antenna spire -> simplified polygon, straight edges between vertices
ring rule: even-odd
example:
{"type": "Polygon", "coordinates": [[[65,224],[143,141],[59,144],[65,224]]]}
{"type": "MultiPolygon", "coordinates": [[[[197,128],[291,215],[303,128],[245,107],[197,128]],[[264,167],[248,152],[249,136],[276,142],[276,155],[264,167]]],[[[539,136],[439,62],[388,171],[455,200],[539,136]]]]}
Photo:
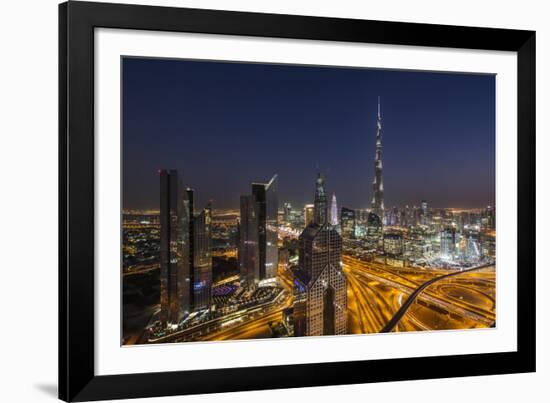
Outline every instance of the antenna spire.
{"type": "Polygon", "coordinates": [[[380,119],[381,114],[380,116],[380,96],[378,96],[378,116],[380,119]]]}

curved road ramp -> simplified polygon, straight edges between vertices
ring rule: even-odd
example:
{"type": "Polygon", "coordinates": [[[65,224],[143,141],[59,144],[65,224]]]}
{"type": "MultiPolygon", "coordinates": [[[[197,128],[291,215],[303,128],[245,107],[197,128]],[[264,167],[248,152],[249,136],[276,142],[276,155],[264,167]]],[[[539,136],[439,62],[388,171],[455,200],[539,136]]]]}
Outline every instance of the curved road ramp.
{"type": "Polygon", "coordinates": [[[380,333],[387,333],[392,331],[397,324],[405,314],[410,306],[415,300],[425,289],[431,285],[436,282],[447,278],[465,273],[482,269],[493,266],[494,262],[490,264],[486,264],[463,270],[436,277],[424,283],[415,290],[408,298],[405,302],[386,325],[380,330],[380,333]]]}

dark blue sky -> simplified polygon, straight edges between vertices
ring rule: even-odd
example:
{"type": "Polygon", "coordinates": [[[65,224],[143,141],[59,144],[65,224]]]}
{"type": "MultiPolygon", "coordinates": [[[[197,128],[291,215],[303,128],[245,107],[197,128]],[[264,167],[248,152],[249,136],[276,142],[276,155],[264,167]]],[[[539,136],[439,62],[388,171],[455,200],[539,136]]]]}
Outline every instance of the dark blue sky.
{"type": "Polygon", "coordinates": [[[313,200],[316,166],[327,175],[327,192],[335,192],[340,206],[369,207],[374,169],[377,99],[380,94],[383,129],[383,169],[386,207],[418,203],[425,198],[432,207],[479,207],[495,203],[495,77],[490,75],[457,74],[365,69],[125,58],[123,64],[123,207],[128,208],[158,208],[159,189],[158,168],[177,168],[185,184],[196,189],[200,205],[213,198],[215,208],[238,207],[239,195],[250,193],[250,182],[268,181],[275,172],[279,175],[279,200],[299,205],[313,200]]]}

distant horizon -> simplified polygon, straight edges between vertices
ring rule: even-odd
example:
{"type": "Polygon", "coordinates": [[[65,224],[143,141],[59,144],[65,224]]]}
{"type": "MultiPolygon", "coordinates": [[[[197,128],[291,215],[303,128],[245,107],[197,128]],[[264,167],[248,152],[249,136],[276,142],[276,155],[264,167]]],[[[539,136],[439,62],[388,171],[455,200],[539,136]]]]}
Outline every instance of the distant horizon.
{"type": "Polygon", "coordinates": [[[495,76],[488,75],[240,63],[208,62],[166,59],[123,58],[123,77],[123,210],[158,210],[159,188],[158,169],[175,167],[183,183],[195,189],[197,197],[196,208],[200,208],[212,199],[214,208],[219,210],[238,209],[240,194],[251,194],[251,182],[267,182],[274,173],[279,174],[279,203],[290,202],[293,207],[313,203],[315,179],[318,170],[327,176],[327,194],[336,193],[338,208],[369,209],[372,196],[377,100],[380,95],[383,133],[383,171],[386,209],[417,206],[426,199],[430,208],[447,209],[478,209],[495,205],[495,76]]]}
{"type": "MultiPolygon", "coordinates": [[[[470,207],[454,207],[428,206],[428,209],[441,210],[471,211],[479,210],[483,210],[490,207],[496,210],[496,205],[484,205],[486,206],[470,207]]],[[[124,214],[128,211],[151,212],[160,213],[160,209],[158,208],[122,208],[124,214]]],[[[214,203],[212,207],[212,212],[221,211],[234,211],[239,212],[240,208],[239,206],[234,207],[220,208],[216,208],[214,203]]],[[[354,210],[371,210],[371,207],[363,208],[359,208],[351,206],[343,205],[342,206],[338,205],[339,210],[343,207],[348,208],[354,210]]],[[[301,208],[295,208],[295,204],[291,203],[292,210],[301,210],[306,205],[313,205],[313,203],[307,203],[301,206],[301,208]]],[[[386,211],[394,207],[400,209],[407,207],[405,206],[393,206],[390,208],[385,208],[386,211]]],[[[420,208],[420,205],[409,205],[408,208],[420,208]]],[[[283,211],[281,204],[278,209],[279,212],[283,211]]],[[[288,201],[284,201],[281,203],[285,203],[288,201]]]]}

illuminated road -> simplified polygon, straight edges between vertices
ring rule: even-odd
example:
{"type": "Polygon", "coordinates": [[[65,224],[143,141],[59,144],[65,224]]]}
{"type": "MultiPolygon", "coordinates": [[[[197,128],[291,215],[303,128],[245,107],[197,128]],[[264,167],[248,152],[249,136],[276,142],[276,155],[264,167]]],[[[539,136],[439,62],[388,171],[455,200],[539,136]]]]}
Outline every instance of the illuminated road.
{"type": "MultiPolygon", "coordinates": [[[[391,330],[399,332],[451,329],[460,329],[490,327],[496,322],[495,289],[495,271],[494,266],[473,271],[430,270],[411,268],[397,268],[375,262],[367,262],[348,256],[343,256],[343,270],[346,275],[348,284],[348,332],[354,334],[376,333],[387,327],[391,320],[391,330]],[[415,298],[408,299],[415,293],[415,298]]],[[[194,340],[209,341],[268,338],[272,336],[270,325],[281,322],[283,310],[292,306],[292,273],[281,265],[279,269],[279,284],[285,291],[277,301],[260,308],[252,308],[218,319],[213,323],[202,325],[196,329],[179,337],[170,337],[170,341],[189,341],[194,340]]]]}
{"type": "MultiPolygon", "coordinates": [[[[445,278],[426,287],[397,323],[393,331],[410,331],[491,327],[495,322],[495,271],[493,267],[472,272],[461,272],[452,277],[445,278]]],[[[454,272],[446,270],[429,270],[392,267],[374,262],[366,262],[344,255],[343,268],[348,280],[348,312],[349,332],[355,334],[379,332],[399,310],[411,294],[420,286],[430,280],[454,272]]]]}
{"type": "Polygon", "coordinates": [[[286,291],[286,298],[282,299],[281,302],[270,309],[266,312],[259,312],[255,315],[250,315],[241,321],[238,320],[230,322],[227,326],[222,325],[221,329],[210,333],[200,338],[200,340],[211,341],[266,338],[271,336],[271,332],[269,324],[282,321],[282,311],[292,305],[292,274],[282,266],[279,266],[279,279],[280,283],[286,291]]]}
{"type": "Polygon", "coordinates": [[[426,282],[420,286],[411,294],[409,296],[405,302],[387,324],[381,329],[381,333],[391,332],[401,320],[406,313],[408,309],[419,295],[421,293],[428,287],[436,282],[441,280],[450,278],[450,277],[479,270],[487,267],[490,265],[483,265],[485,266],[478,267],[460,272],[451,273],[436,277],[426,282]]]}

